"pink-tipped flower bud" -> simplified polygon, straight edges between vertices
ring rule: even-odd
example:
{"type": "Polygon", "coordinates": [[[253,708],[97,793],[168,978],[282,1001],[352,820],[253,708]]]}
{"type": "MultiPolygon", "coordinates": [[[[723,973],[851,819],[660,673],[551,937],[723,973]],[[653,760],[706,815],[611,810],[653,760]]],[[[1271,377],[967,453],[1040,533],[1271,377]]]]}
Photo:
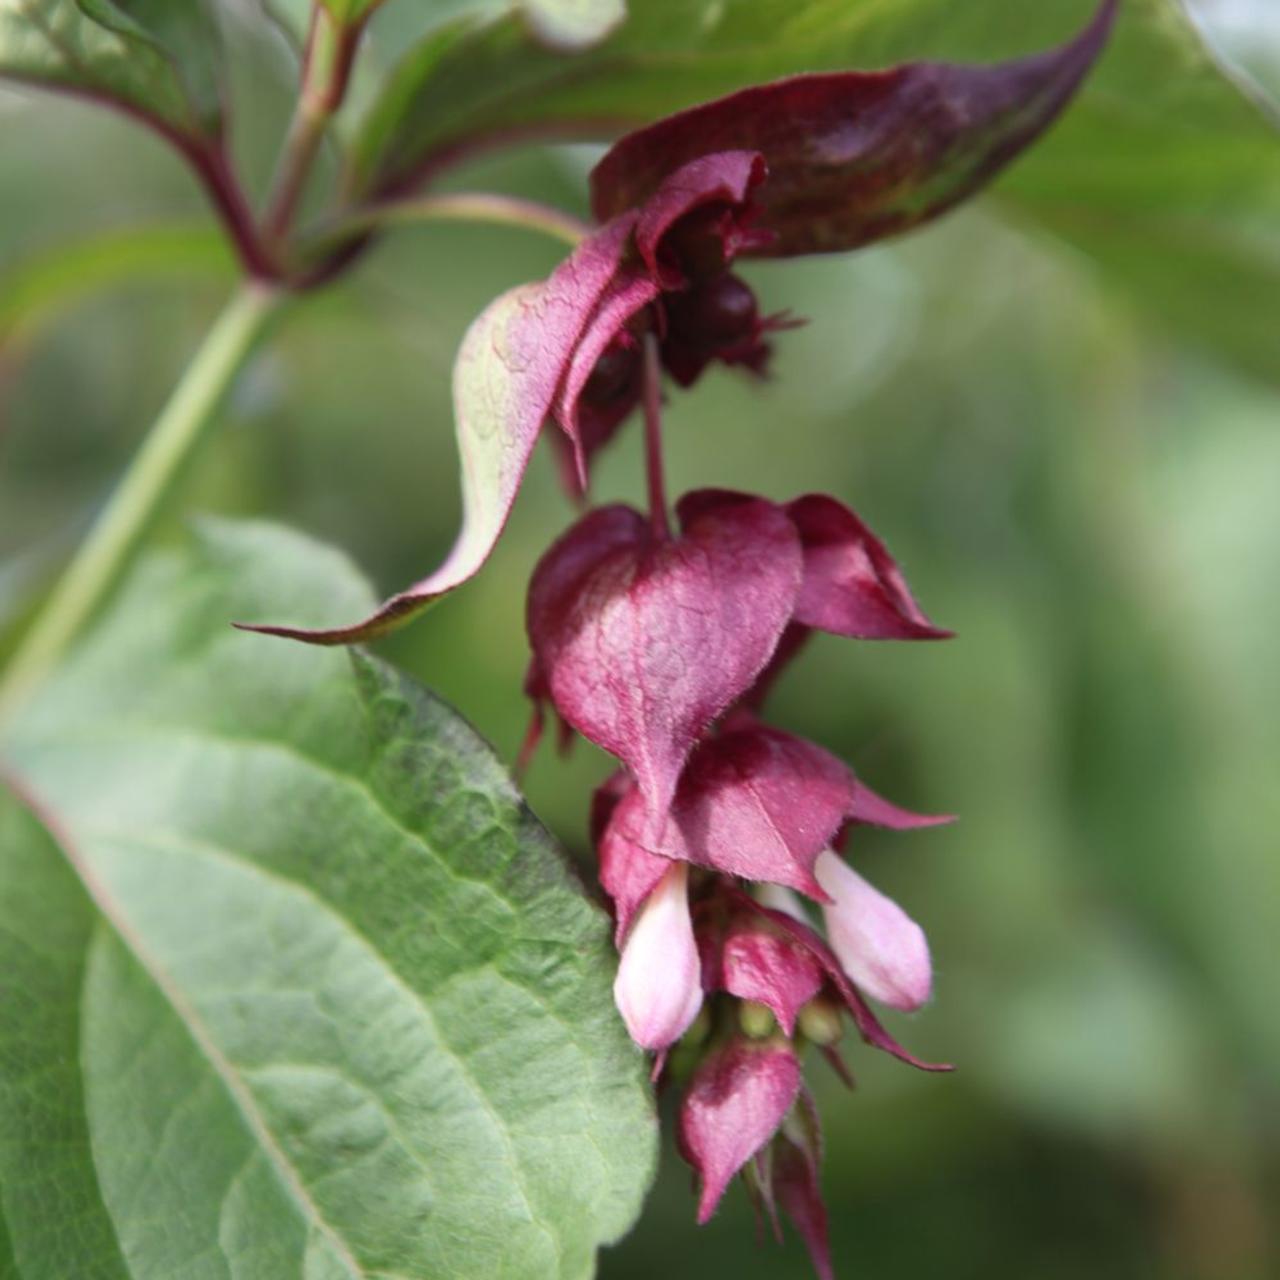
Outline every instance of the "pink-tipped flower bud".
{"type": "Polygon", "coordinates": [[[833,901],[822,908],[830,944],[850,980],[869,995],[892,1008],[908,1011],[917,1009],[929,999],[932,986],[932,971],[928,945],[922,929],[900,907],[861,877],[838,855],[829,850],[818,856],[814,869],[817,880],[833,901]]]}
{"type": "Polygon", "coordinates": [[[688,867],[683,863],[673,863],[642,906],[624,945],[614,988],[614,1000],[635,1043],[648,1050],[663,1050],[678,1040],[692,1024],[702,1006],[701,963],[695,941],[687,894],[688,867]]]}

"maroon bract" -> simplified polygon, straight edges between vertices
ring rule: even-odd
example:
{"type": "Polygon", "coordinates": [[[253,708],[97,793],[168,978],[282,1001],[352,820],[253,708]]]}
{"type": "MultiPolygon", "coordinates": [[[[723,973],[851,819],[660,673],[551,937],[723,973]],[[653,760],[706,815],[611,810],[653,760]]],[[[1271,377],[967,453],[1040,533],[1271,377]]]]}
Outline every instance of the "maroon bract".
{"type": "Polygon", "coordinates": [[[770,1197],[770,1211],[777,1231],[776,1206],[781,1207],[794,1224],[805,1242],[819,1280],[833,1280],[826,1209],[820,1190],[820,1169],[822,1158],[821,1132],[816,1108],[806,1090],[802,1089],[794,1107],[769,1147],[765,1186],[770,1197]]]}
{"type": "Polygon", "coordinates": [[[668,822],[653,828],[647,813],[632,797],[620,801],[608,829],[662,857],[686,861],[729,875],[790,886],[822,901],[827,895],[813,875],[813,864],[852,811],[857,790],[851,771],[829,753],[794,736],[760,726],[706,738],[690,758],[670,806],[668,822]]]}
{"type": "MultiPolygon", "coordinates": [[[[784,510],[799,536],[803,550],[804,572],[792,619],[795,628],[820,630],[856,639],[932,640],[950,638],[954,633],[933,624],[916,602],[897,563],[884,544],[848,506],[825,494],[809,494],[785,504],[784,510]]],[[[746,494],[729,490],[703,489],[686,494],[676,506],[683,520],[757,500],[746,494]]],[[[783,648],[797,651],[803,639],[803,630],[796,630],[783,648]]]]}
{"type": "MultiPolygon", "coordinates": [[[[670,860],[650,851],[627,834],[628,824],[614,824],[611,817],[603,823],[594,839],[597,851],[599,882],[612,901],[615,917],[616,937],[619,942],[625,936],[634,915],[670,867],[670,860]]],[[[642,808],[642,798],[637,794],[633,803],[642,808]]],[[[627,781],[627,792],[635,792],[634,784],[627,781]]],[[[614,800],[612,810],[615,814],[621,801],[614,800]]]]}
{"type": "Polygon", "coordinates": [[[831,844],[847,821],[902,828],[938,825],[949,817],[915,814],[891,804],[862,784],[845,764],[816,745],[776,729],[754,724],[726,731],[704,740],[689,758],[669,807],[667,823],[655,826],[639,795],[623,796],[612,811],[601,846],[621,862],[624,848],[631,863],[641,854],[686,861],[732,876],[793,887],[822,902],[829,897],[812,872],[815,861],[831,844]]]}
{"type": "Polygon", "coordinates": [[[869,639],[947,639],[953,633],[934,625],[917,605],[895,560],[884,545],[852,510],[827,495],[811,494],[787,504],[787,512],[800,536],[804,552],[804,575],[793,618],[797,624],[847,637],[869,639]]]}
{"type": "Polygon", "coordinates": [[[678,1134],[682,1155],[698,1172],[702,1183],[697,1216],[699,1224],[709,1221],[732,1177],[771,1139],[795,1101],[801,1086],[800,1066],[792,1047],[785,1041],[758,1043],[738,1034],[708,1056],[695,1073],[681,1105],[678,1134]]]}
{"type": "Polygon", "coordinates": [[[747,89],[671,116],[618,141],[591,174],[592,208],[601,221],[644,202],[670,172],[693,157],[714,151],[741,149],[761,153],[771,176],[756,194],[759,227],[773,234],[769,242],[746,250],[753,255],[782,256],[849,250],[929,221],[975,193],[1043,132],[1066,105],[1104,46],[1119,0],[1103,0],[1091,23],[1073,41],[1047,53],[987,67],[917,62],[882,71],[803,75],[747,89]]]}
{"type": "Polygon", "coordinates": [[[752,1001],[769,1008],[788,1037],[794,1034],[798,1012],[821,991],[826,981],[825,973],[812,952],[758,913],[731,906],[726,920],[695,925],[702,959],[703,988],[706,992],[725,991],[739,999],[752,1001]]]}
{"type": "Polygon", "coordinates": [[[665,815],[682,766],[700,733],[751,685],[768,661],[789,618],[801,579],[801,550],[793,527],[778,507],[761,500],[707,513],[689,522],[679,539],[661,538],[634,512],[614,507],[593,512],[559,540],[536,567],[530,589],[527,619],[533,654],[559,713],[578,731],[622,760],[637,782],[650,817],[665,815]]]}

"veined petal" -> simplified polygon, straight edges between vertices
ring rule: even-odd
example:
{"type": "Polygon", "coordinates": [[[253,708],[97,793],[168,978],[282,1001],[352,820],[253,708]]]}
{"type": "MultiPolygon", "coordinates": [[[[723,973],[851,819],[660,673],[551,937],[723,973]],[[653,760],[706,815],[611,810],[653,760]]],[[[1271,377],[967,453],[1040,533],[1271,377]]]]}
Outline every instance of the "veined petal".
{"type": "Polygon", "coordinates": [[[770,657],[790,613],[800,579],[800,549],[793,527],[776,505],[758,500],[699,516],[678,539],[658,539],[646,530],[636,512],[614,543],[593,539],[594,512],[556,543],[538,565],[531,584],[527,617],[531,644],[559,712],[578,731],[623,761],[637,782],[652,820],[664,816],[686,759],[698,736],[753,682],[770,657]]]}
{"type": "Polygon", "coordinates": [[[878,891],[836,854],[827,850],[815,861],[815,875],[832,900],[823,907],[829,941],[844,970],[854,984],[885,1005],[910,1012],[928,1001],[932,987],[932,969],[927,941],[922,929],[893,901],[878,891]]]}
{"type": "Polygon", "coordinates": [[[647,1050],[663,1050],[675,1042],[692,1023],[702,1005],[701,967],[687,898],[687,867],[671,865],[641,909],[623,947],[614,989],[615,1002],[634,1041],[647,1050]]]}

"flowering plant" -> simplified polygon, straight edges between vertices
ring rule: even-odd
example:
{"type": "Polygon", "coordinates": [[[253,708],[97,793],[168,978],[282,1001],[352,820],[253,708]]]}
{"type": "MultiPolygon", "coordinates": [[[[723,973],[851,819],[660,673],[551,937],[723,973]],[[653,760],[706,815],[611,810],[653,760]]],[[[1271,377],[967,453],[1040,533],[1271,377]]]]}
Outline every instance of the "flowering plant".
{"type": "Polygon", "coordinates": [[[684,1078],[679,1149],[701,1178],[698,1220],[706,1223],[739,1170],[776,1231],[779,1207],[796,1222],[821,1277],[833,1275],[818,1176],[822,1149],[817,1112],[801,1077],[803,1047],[814,1043],[851,1084],[837,1045],[846,1013],[866,1041],[923,1070],[950,1071],[912,1057],[881,1025],[867,1000],[914,1012],[931,997],[931,960],[922,928],[849,865],[842,852],[860,823],[910,830],[949,820],[911,813],[881,798],[821,747],[766,725],[760,716],[769,686],[814,629],[859,639],[944,639],[917,604],[893,556],[854,512],[835,498],[813,493],[783,504],[728,491],[693,491],[677,502],[678,534],[669,526],[660,421],[664,375],[688,389],[716,362],[766,376],[775,335],[795,323],[787,311],[763,314],[753,289],[732,270],[738,259],[847,251],[929,221],[970,196],[1041,133],[1064,107],[1104,45],[1117,5],[1105,0],[1088,26],[1064,47],[993,68],[914,64],[884,72],[808,75],[750,88],[663,119],[616,142],[591,172],[592,208],[600,223],[546,281],[506,292],[471,325],[456,363],[454,395],[463,467],[465,526],[443,566],[354,625],[316,630],[257,624],[248,628],[324,645],[371,639],[400,624],[477,573],[498,539],[542,427],[553,423],[568,491],[586,498],[591,459],[642,406],[650,511],[615,504],[590,509],[544,555],[531,580],[526,621],[533,655],[525,686],[536,707],[524,759],[537,745],[548,703],[561,719],[565,745],[576,731],[614,755],[623,767],[599,788],[591,808],[600,884],[613,907],[620,958],[613,996],[634,1042],[654,1054],[653,1079],[684,1078]],[[825,939],[797,894],[821,906],[825,939]]]}
{"type": "MultiPolygon", "coordinates": [[[[820,1276],[833,1275],[810,1058],[853,1084],[845,1031],[919,1071],[948,1072],[900,1044],[891,1019],[932,999],[933,960],[921,925],[862,875],[866,827],[913,834],[951,819],[902,807],[775,714],[773,687],[818,632],[858,641],[941,641],[952,635],[923,611],[890,549],[855,511],[864,493],[751,494],[715,487],[670,494],[663,407],[721,366],[751,382],[788,377],[788,333],[804,322],[753,262],[852,252],[927,225],[985,189],[1066,112],[1108,44],[1120,4],[1080,0],[1072,38],[1005,62],[915,61],[862,71],[842,5],[723,4],[681,14],[654,0],[514,0],[431,15],[381,83],[378,0],[223,6],[209,0],[0,0],[0,75],[116,108],[178,152],[207,194],[244,281],[57,585],[13,623],[0,698],[0,1014],[0,1259],[19,1275],[193,1275],[211,1258],[244,1275],[579,1277],[633,1223],[653,1167],[655,1089],[674,1099],[676,1146],[697,1177],[695,1218],[705,1224],[739,1175],[763,1224],[794,1223],[820,1276]],[[218,523],[129,576],[134,553],[272,320],[351,274],[401,221],[481,220],[549,232],[569,246],[558,267],[487,304],[462,338],[452,377],[462,525],[443,564],[380,604],[346,562],[282,530],[218,523]],[[478,576],[499,544],[539,440],[546,438],[574,515],[534,568],[525,599],[530,717],[517,777],[553,722],[563,750],[582,737],[613,757],[612,772],[587,795],[595,880],[586,896],[487,747],[430,692],[362,650],[478,576]],[[291,38],[299,58],[294,113],[260,200],[233,155],[226,31],[291,38]],[[588,219],[508,194],[439,190],[438,180],[478,153],[518,143],[609,139],[580,194],[588,219]],[[647,483],[645,508],[594,499],[601,451],[627,449],[629,431],[647,483]],[[335,120],[350,99],[374,103],[354,130],[328,204],[317,198],[335,120]]],[[[163,261],[182,237],[133,251],[163,261]]],[[[18,343],[0,306],[6,362],[18,343]]]]}

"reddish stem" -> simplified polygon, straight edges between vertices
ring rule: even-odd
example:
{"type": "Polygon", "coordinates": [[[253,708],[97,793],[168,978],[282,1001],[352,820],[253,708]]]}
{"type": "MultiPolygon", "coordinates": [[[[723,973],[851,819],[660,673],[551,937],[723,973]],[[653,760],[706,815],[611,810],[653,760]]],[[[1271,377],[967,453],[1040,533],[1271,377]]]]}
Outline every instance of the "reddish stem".
{"type": "Polygon", "coordinates": [[[645,432],[646,464],[651,522],[654,534],[660,539],[670,538],[665,489],[661,431],[661,371],[657,336],[650,331],[644,336],[643,405],[645,432]]]}
{"type": "Polygon", "coordinates": [[[257,231],[252,213],[238,180],[230,165],[225,146],[221,139],[212,141],[189,139],[184,135],[156,126],[161,133],[185,156],[206,191],[246,270],[253,278],[268,281],[280,281],[282,271],[262,243],[257,231]]]}

